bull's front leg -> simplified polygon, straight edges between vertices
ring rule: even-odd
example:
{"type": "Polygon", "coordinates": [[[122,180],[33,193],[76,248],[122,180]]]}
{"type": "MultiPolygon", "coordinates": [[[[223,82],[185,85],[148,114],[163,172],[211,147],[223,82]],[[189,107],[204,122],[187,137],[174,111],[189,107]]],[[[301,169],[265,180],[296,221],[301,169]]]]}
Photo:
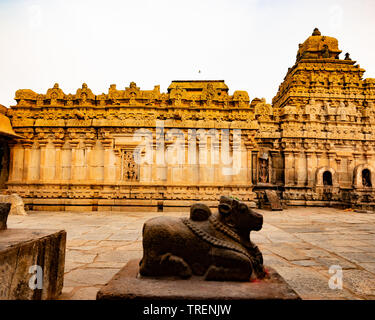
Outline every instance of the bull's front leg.
{"type": "Polygon", "coordinates": [[[160,264],[167,274],[171,275],[175,275],[180,277],[183,278],[187,278],[191,277],[192,273],[192,271],[189,265],[180,257],[174,255],[170,253],[165,253],[167,254],[162,255],[160,260],[160,264]]]}
{"type": "Polygon", "coordinates": [[[212,264],[208,269],[205,275],[205,280],[218,281],[249,281],[253,270],[252,265],[249,259],[244,255],[240,253],[224,249],[218,248],[213,248],[211,254],[212,260],[212,264]]]}

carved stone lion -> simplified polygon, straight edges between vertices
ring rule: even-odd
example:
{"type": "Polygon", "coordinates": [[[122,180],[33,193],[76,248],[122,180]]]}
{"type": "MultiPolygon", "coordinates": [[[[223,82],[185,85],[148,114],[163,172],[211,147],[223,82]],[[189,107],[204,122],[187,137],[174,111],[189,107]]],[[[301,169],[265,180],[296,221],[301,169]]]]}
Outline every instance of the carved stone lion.
{"type": "Polygon", "coordinates": [[[182,218],[162,216],[150,219],[143,225],[143,257],[140,263],[140,275],[145,276],[176,276],[187,279],[193,275],[204,276],[204,280],[229,281],[247,281],[264,278],[265,274],[262,255],[258,248],[250,241],[250,234],[252,230],[258,231],[262,228],[263,216],[253,211],[245,204],[234,199],[222,196],[220,200],[217,213],[213,214],[206,205],[199,203],[192,205],[190,211],[190,218],[182,218]]]}

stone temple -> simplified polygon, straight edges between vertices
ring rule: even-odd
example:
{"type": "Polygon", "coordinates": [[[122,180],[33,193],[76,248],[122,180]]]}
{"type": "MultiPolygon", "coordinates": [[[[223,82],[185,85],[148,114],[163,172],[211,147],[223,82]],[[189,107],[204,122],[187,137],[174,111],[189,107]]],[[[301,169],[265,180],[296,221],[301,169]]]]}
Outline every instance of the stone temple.
{"type": "Polygon", "coordinates": [[[17,193],[22,197],[28,210],[123,210],[127,208],[166,211],[189,206],[197,200],[215,204],[220,195],[231,195],[245,202],[264,203],[266,190],[274,190],[285,205],[361,207],[373,207],[375,203],[375,176],[375,79],[363,78],[364,70],[346,54],[341,58],[337,39],[322,35],[316,28],[312,35],[299,45],[295,64],[289,69],[270,105],[263,99],[250,99],[246,91],[236,91],[230,96],[225,81],[173,81],[164,94],[157,85],[151,90],[142,90],[133,82],[123,90],[111,84],[108,93],[94,94],[85,83],[73,94],[67,94],[56,84],[43,95],[28,89],[18,90],[15,95],[16,105],[1,109],[2,124],[10,119],[11,127],[0,131],[1,157],[0,187],[7,193],[17,193]]]}

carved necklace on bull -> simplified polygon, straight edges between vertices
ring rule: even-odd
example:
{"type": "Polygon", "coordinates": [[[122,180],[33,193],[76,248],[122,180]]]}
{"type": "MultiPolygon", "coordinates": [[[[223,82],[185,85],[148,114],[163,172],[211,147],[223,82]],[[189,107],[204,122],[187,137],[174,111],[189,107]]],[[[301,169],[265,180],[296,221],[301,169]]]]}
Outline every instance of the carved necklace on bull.
{"type": "MultiPolygon", "coordinates": [[[[217,238],[198,227],[198,226],[189,219],[185,218],[182,219],[183,223],[195,234],[200,238],[216,247],[220,247],[242,253],[252,261],[256,257],[248,252],[256,251],[253,253],[257,253],[259,251],[257,247],[249,241],[251,243],[246,243],[233,231],[229,227],[223,223],[218,220],[214,215],[210,215],[208,220],[213,227],[218,231],[227,236],[235,241],[235,243],[220,239],[217,238]]],[[[227,225],[231,225],[231,221],[226,221],[227,225]]]]}

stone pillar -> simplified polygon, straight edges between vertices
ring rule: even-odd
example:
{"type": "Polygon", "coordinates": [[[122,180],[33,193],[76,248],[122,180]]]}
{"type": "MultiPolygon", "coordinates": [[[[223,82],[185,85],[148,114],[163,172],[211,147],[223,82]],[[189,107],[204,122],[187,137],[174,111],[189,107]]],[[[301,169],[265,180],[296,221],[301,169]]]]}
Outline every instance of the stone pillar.
{"type": "Polygon", "coordinates": [[[207,181],[206,175],[207,169],[207,165],[208,161],[207,156],[207,142],[205,141],[199,141],[198,149],[198,153],[199,173],[199,183],[206,183],[207,181]]]}
{"type": "Polygon", "coordinates": [[[300,174],[299,170],[301,169],[299,165],[299,159],[301,154],[300,151],[293,151],[294,163],[293,162],[294,172],[294,185],[299,185],[299,178],[300,174]]]}
{"type": "Polygon", "coordinates": [[[285,186],[290,186],[294,185],[295,174],[294,161],[294,156],[292,151],[284,151],[285,165],[285,186]]]}
{"type": "Polygon", "coordinates": [[[312,151],[307,151],[305,152],[306,160],[306,174],[307,172],[306,179],[306,186],[311,187],[312,187],[314,183],[313,168],[312,158],[314,154],[314,152],[312,151]]]}
{"type": "Polygon", "coordinates": [[[97,181],[98,182],[103,181],[104,177],[104,149],[102,145],[98,139],[95,144],[94,148],[91,149],[89,159],[89,180],[97,181]]]}
{"type": "Polygon", "coordinates": [[[246,172],[247,185],[251,186],[253,184],[252,181],[252,151],[250,147],[246,145],[246,168],[247,174],[246,172]]]}
{"type": "Polygon", "coordinates": [[[301,186],[305,186],[306,184],[307,177],[306,162],[306,157],[304,153],[302,152],[296,152],[295,155],[295,181],[296,185],[301,186]]]}
{"type": "MultiPolygon", "coordinates": [[[[55,148],[54,144],[50,141],[44,140],[40,141],[39,140],[40,152],[40,163],[39,180],[42,182],[51,181],[55,179],[56,159],[55,148]]],[[[33,156],[37,157],[36,155],[33,156]]]]}
{"type": "Polygon", "coordinates": [[[258,151],[252,151],[251,154],[251,163],[252,161],[251,169],[252,181],[253,185],[256,185],[258,182],[258,151]]]}
{"type": "Polygon", "coordinates": [[[232,182],[235,183],[242,182],[243,180],[243,168],[244,162],[243,164],[242,150],[242,146],[240,142],[236,143],[233,143],[232,148],[232,171],[233,173],[232,178],[232,182]]]}
{"type": "Polygon", "coordinates": [[[188,131],[188,135],[186,141],[187,148],[186,149],[186,156],[187,162],[186,166],[187,170],[185,172],[186,181],[193,184],[198,183],[198,177],[199,179],[198,173],[199,169],[198,168],[198,162],[197,145],[196,134],[194,129],[189,129],[188,131]]]}
{"type": "MultiPolygon", "coordinates": [[[[319,168],[327,165],[324,161],[323,156],[323,152],[321,151],[317,151],[316,153],[315,151],[316,159],[316,166],[317,170],[319,168]]],[[[318,181],[315,181],[315,185],[317,182],[318,181]]]]}
{"type": "Polygon", "coordinates": [[[54,140],[55,150],[55,175],[54,180],[60,182],[62,179],[62,149],[64,142],[63,140],[56,140],[55,142],[54,140]]]}
{"type": "Polygon", "coordinates": [[[270,157],[270,173],[269,171],[270,178],[269,182],[273,184],[277,184],[280,179],[281,178],[279,178],[282,166],[283,165],[281,160],[280,153],[277,151],[269,151],[270,157]]]}
{"type": "Polygon", "coordinates": [[[157,124],[155,131],[155,140],[154,165],[156,169],[154,170],[155,174],[154,173],[153,178],[154,182],[167,181],[167,166],[165,156],[165,146],[164,127],[160,125],[159,127],[157,124]]]}
{"type": "Polygon", "coordinates": [[[86,168],[86,175],[85,180],[87,180],[93,182],[96,180],[95,175],[95,170],[96,166],[95,164],[96,160],[95,157],[99,155],[95,153],[95,141],[93,140],[86,140],[84,146],[85,144],[85,151],[86,155],[85,158],[84,165],[86,168]]]}
{"type": "Polygon", "coordinates": [[[116,165],[115,167],[116,162],[116,158],[114,153],[112,140],[108,139],[102,141],[102,143],[104,150],[104,182],[106,183],[110,183],[108,182],[114,183],[116,180],[116,165]]]}
{"type": "Polygon", "coordinates": [[[167,181],[167,166],[165,158],[165,147],[164,143],[156,143],[155,148],[156,152],[154,153],[156,170],[155,181],[167,181]]]}
{"type": "Polygon", "coordinates": [[[30,141],[28,141],[23,143],[24,150],[23,169],[23,180],[27,182],[32,180],[32,169],[31,167],[33,163],[31,158],[32,148],[33,143],[30,141]]]}
{"type": "Polygon", "coordinates": [[[44,140],[40,140],[39,142],[40,150],[40,182],[46,182],[44,181],[48,180],[47,173],[47,167],[46,169],[47,163],[47,153],[48,151],[46,150],[47,148],[48,141],[44,140]]]}
{"type": "Polygon", "coordinates": [[[328,151],[330,152],[327,152],[328,162],[328,167],[331,168],[333,168],[337,173],[337,169],[336,164],[334,160],[336,156],[336,152],[332,151],[328,151]]]}
{"type": "Polygon", "coordinates": [[[71,142],[70,140],[71,152],[71,172],[70,179],[72,182],[80,179],[80,159],[81,159],[78,148],[79,148],[79,141],[77,140],[72,140],[71,142]]]}
{"type": "Polygon", "coordinates": [[[351,164],[350,171],[349,171],[351,175],[351,181],[353,181],[354,170],[357,166],[361,164],[360,157],[361,159],[361,154],[359,152],[355,152],[351,155],[353,156],[353,161],[349,164],[351,164]]]}
{"type": "Polygon", "coordinates": [[[71,178],[72,155],[72,153],[71,147],[68,141],[67,140],[62,147],[61,154],[61,179],[64,181],[69,181],[71,178]]]}
{"type": "Polygon", "coordinates": [[[207,141],[207,161],[205,178],[206,180],[205,181],[209,183],[213,183],[214,182],[215,168],[214,161],[215,163],[215,156],[214,154],[215,150],[214,145],[212,139],[213,139],[211,135],[210,138],[211,141],[207,141]]]}
{"type": "MultiPolygon", "coordinates": [[[[117,185],[118,181],[120,181],[124,180],[124,176],[123,176],[125,169],[123,166],[124,164],[123,159],[124,155],[123,150],[119,149],[121,148],[116,148],[112,150],[113,159],[112,160],[113,162],[112,165],[114,177],[113,175],[113,180],[117,185]]],[[[141,175],[141,170],[139,170],[139,175],[141,175]]]]}
{"type": "Polygon", "coordinates": [[[15,144],[10,144],[10,166],[9,181],[12,182],[21,182],[23,177],[24,154],[24,150],[23,146],[19,143],[15,144]]]}

